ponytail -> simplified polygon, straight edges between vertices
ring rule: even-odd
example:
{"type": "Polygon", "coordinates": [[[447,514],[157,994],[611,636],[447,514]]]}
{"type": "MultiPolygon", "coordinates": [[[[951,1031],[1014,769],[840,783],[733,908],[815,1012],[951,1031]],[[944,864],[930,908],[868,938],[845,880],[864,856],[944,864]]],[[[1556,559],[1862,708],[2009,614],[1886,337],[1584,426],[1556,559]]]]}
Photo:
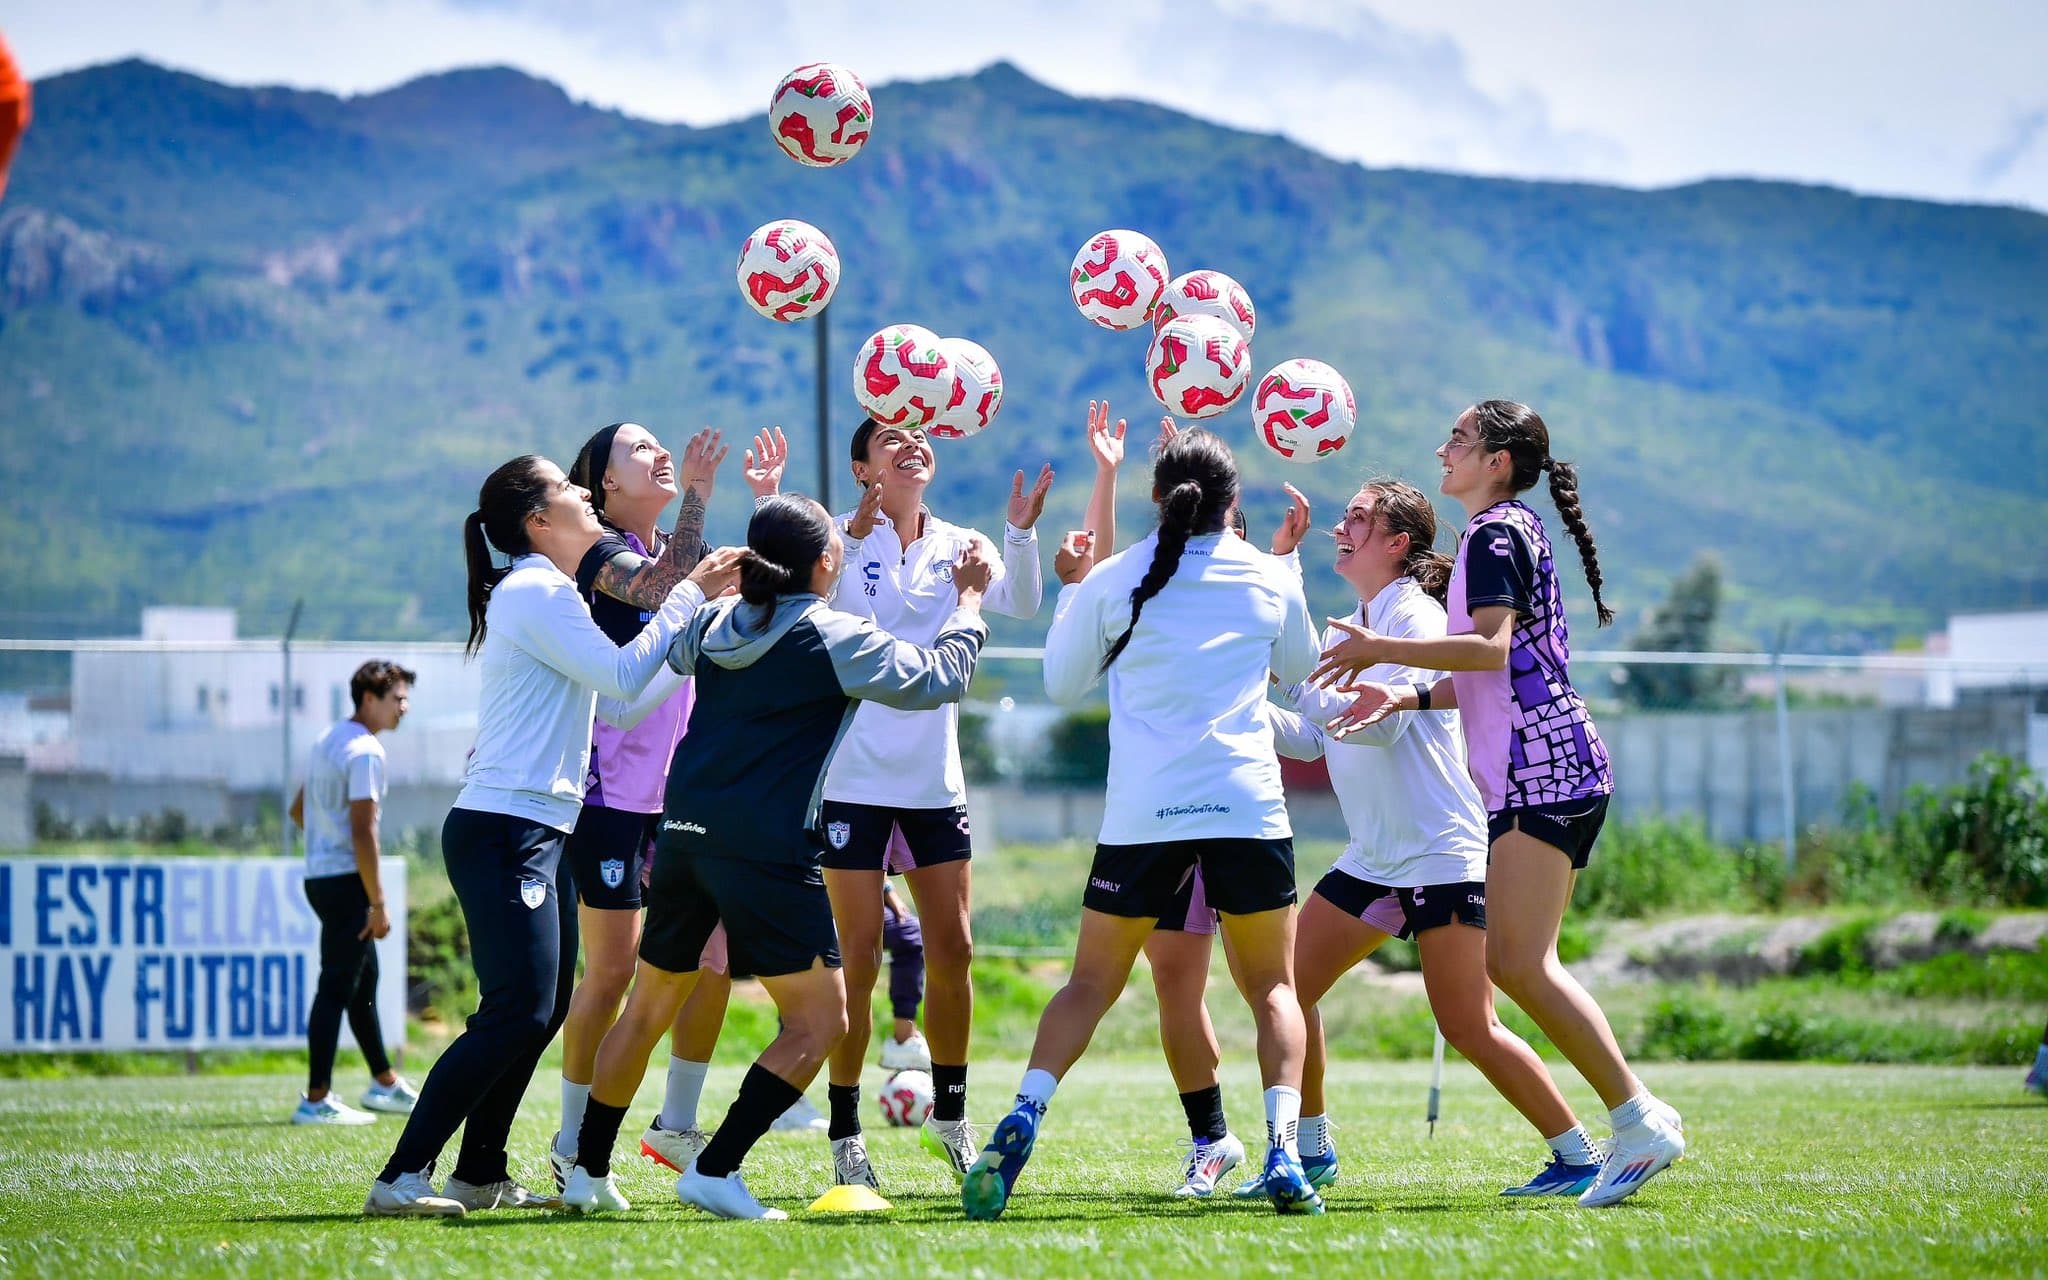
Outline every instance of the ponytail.
{"type": "Polygon", "coordinates": [[[1233,455],[1221,440],[1207,431],[1196,429],[1179,433],[1161,449],[1154,471],[1155,491],[1162,495],[1159,500],[1160,519],[1153,558],[1138,586],[1131,593],[1131,621],[1106,652],[1097,673],[1105,673],[1129,644],[1145,603],[1158,594],[1174,575],[1191,536],[1220,531],[1237,494],[1237,475],[1233,455]]]}
{"type": "Polygon", "coordinates": [[[1603,576],[1598,562],[1596,545],[1581,508],[1578,492],[1578,478],[1575,465],[1546,457],[1544,465],[1550,476],[1549,488],[1552,499],[1562,521],[1578,547],[1586,577],[1594,600],[1599,625],[1603,627],[1612,624],[1614,613],[1602,598],[1603,576]]]}
{"type": "Polygon", "coordinates": [[[1526,405],[1506,400],[1487,400],[1466,411],[1473,417],[1482,447],[1489,451],[1509,450],[1512,462],[1511,492],[1520,493],[1533,487],[1543,473],[1549,472],[1549,492],[1567,530],[1577,544],[1596,607],[1599,626],[1610,625],[1615,615],[1602,598],[1603,577],[1597,561],[1597,550],[1580,505],[1576,466],[1551,458],[1547,426],[1539,415],[1526,405]]]}
{"type": "Polygon", "coordinates": [[[490,548],[483,530],[483,518],[480,511],[472,511],[463,522],[463,539],[467,573],[467,608],[469,620],[469,633],[464,656],[474,656],[480,647],[486,631],[486,613],[490,592],[510,570],[493,565],[490,548]]]}
{"type": "Polygon", "coordinates": [[[763,501],[751,517],[740,567],[739,593],[748,605],[770,607],[779,596],[809,591],[813,567],[830,545],[831,518],[818,503],[798,493],[780,493],[763,501]]]}
{"type": "Polygon", "coordinates": [[[739,578],[739,593],[746,603],[758,606],[769,606],[776,597],[789,591],[793,581],[793,575],[789,569],[768,558],[750,546],[742,549],[739,578]]]}
{"type": "Polygon", "coordinates": [[[529,453],[508,461],[490,474],[480,488],[477,508],[464,519],[463,538],[467,577],[466,600],[470,626],[465,655],[474,657],[485,639],[487,610],[491,592],[509,572],[509,567],[499,568],[493,562],[492,547],[514,557],[532,550],[525,521],[546,508],[550,488],[537,466],[543,460],[529,453]]]}

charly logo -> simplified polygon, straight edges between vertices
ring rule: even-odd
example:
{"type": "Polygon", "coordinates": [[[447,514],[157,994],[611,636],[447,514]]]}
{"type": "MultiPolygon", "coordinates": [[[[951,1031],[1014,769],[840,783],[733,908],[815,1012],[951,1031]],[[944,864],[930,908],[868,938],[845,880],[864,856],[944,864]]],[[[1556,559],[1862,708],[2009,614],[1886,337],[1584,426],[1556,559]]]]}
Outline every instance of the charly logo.
{"type": "Polygon", "coordinates": [[[1511,541],[1505,534],[1494,536],[1489,545],[1490,549],[1495,556],[1506,557],[1511,554],[1511,541]]]}
{"type": "Polygon", "coordinates": [[[519,891],[522,903],[530,910],[538,909],[545,901],[547,896],[547,887],[546,882],[537,878],[527,877],[521,879],[519,891]]]}
{"type": "Polygon", "coordinates": [[[846,822],[829,822],[826,827],[827,838],[833,848],[839,850],[844,850],[850,842],[851,831],[850,824],[846,822]]]}
{"type": "Polygon", "coordinates": [[[615,859],[602,860],[599,867],[601,878],[607,887],[616,888],[623,882],[625,873],[625,864],[623,860],[615,859]]]}
{"type": "Polygon", "coordinates": [[[1099,877],[1091,877],[1089,882],[1091,887],[1112,893],[1121,892],[1121,887],[1119,883],[1106,880],[1099,877]]]}

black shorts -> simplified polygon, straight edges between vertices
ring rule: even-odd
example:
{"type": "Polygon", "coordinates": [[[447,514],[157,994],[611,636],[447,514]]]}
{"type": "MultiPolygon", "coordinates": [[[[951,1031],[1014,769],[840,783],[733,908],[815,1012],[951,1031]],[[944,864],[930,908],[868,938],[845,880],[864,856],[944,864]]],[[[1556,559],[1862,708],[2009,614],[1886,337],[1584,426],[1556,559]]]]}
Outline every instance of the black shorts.
{"type": "Polygon", "coordinates": [[[971,829],[965,806],[938,808],[900,808],[827,800],[821,804],[820,829],[823,836],[822,866],[842,870],[881,870],[893,874],[971,858],[971,829]]]}
{"type": "Polygon", "coordinates": [[[1403,888],[1384,886],[1333,868],[1318,882],[1314,892],[1340,910],[1379,931],[1406,940],[1424,932],[1455,923],[1485,929],[1485,885],[1476,881],[1403,888]]]}
{"type": "Polygon", "coordinates": [[[642,904],[643,873],[650,860],[660,815],[585,805],[565,846],[564,867],[581,903],[596,910],[638,910],[642,904]]]}
{"type": "Polygon", "coordinates": [[[1130,845],[1097,844],[1083,906],[1108,915],[1159,920],[1170,917],[1182,895],[1189,871],[1200,868],[1207,905],[1224,914],[1245,915],[1287,907],[1296,901],[1292,839],[1213,838],[1130,845]]]}
{"type": "Polygon", "coordinates": [[[734,977],[778,977],[809,970],[821,956],[829,968],[841,967],[838,939],[821,871],[814,865],[701,855],[664,848],[654,862],[639,953],[641,960],[671,973],[695,972],[714,928],[725,923],[730,973],[734,977]]]}
{"type": "Polygon", "coordinates": [[[1155,925],[1155,930],[1213,936],[1219,932],[1218,914],[1208,901],[1199,867],[1190,867],[1167,912],[1158,919],[1155,925]]]}
{"type": "Polygon", "coordinates": [[[1600,795],[1568,801],[1500,810],[1489,814],[1488,825],[1489,845],[1511,830],[1518,830],[1560,850],[1568,857],[1573,868],[1581,870],[1587,866],[1592,848],[1603,826],[1610,796],[1600,795]]]}

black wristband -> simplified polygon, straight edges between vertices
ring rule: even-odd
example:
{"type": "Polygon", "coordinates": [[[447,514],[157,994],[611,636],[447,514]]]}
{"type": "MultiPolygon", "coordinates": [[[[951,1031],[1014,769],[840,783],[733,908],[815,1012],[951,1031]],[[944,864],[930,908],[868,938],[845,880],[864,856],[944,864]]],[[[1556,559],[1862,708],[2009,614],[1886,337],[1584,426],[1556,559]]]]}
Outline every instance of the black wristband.
{"type": "Polygon", "coordinates": [[[1417,711],[1430,711],[1431,703],[1431,688],[1427,683],[1416,682],[1412,685],[1417,701],[1417,711]]]}

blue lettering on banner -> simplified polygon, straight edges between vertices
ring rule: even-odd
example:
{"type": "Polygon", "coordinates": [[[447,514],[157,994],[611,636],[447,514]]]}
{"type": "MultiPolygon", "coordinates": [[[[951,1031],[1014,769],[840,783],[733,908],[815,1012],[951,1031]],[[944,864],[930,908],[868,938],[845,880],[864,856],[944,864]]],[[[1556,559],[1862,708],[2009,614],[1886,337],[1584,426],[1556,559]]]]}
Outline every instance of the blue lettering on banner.
{"type": "Polygon", "coordinates": [[[133,945],[165,945],[164,898],[164,876],[162,867],[146,866],[137,871],[135,891],[135,914],[136,924],[133,945]]]}
{"type": "Polygon", "coordinates": [[[53,885],[64,874],[61,866],[44,864],[37,867],[35,898],[34,905],[37,923],[36,942],[39,947],[56,947],[61,943],[51,919],[61,902],[53,890],[53,885]]]}
{"type": "Polygon", "coordinates": [[[0,947],[11,948],[13,944],[12,929],[12,866],[0,865],[0,947]]]}

